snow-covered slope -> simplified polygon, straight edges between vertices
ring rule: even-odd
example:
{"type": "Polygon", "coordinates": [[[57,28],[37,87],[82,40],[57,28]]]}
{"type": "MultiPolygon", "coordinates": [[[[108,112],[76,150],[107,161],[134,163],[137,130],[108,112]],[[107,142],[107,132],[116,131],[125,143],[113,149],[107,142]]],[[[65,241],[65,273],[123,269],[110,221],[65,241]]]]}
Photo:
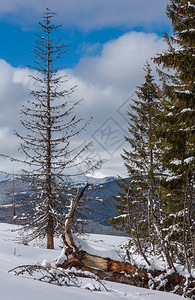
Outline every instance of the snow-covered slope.
{"type": "MultiPolygon", "coordinates": [[[[36,299],[47,300],[65,300],[109,300],[120,299],[143,300],[171,300],[182,300],[182,297],[176,295],[150,290],[135,287],[123,284],[107,282],[104,282],[108,290],[97,292],[89,290],[85,288],[90,285],[86,283],[82,288],[74,287],[60,286],[39,281],[28,278],[13,275],[12,273],[8,273],[9,270],[19,265],[41,263],[45,259],[55,266],[55,259],[59,256],[61,251],[59,245],[61,241],[55,240],[56,250],[49,250],[35,246],[36,245],[26,246],[15,242],[16,233],[8,230],[16,227],[12,225],[1,223],[0,226],[0,300],[32,300],[36,299]]],[[[119,258],[115,247],[123,242],[127,239],[124,237],[93,235],[92,234],[82,237],[82,244],[89,252],[98,254],[104,256],[110,256],[114,258],[119,258]]]]}

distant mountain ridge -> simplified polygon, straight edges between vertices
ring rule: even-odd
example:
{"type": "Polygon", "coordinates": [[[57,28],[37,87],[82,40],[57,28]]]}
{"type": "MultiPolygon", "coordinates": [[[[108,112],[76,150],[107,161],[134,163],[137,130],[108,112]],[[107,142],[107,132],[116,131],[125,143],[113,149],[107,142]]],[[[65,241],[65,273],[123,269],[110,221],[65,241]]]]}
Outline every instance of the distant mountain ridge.
{"type": "MultiPolygon", "coordinates": [[[[89,202],[90,209],[87,214],[88,224],[84,230],[84,231],[91,233],[118,234],[119,236],[120,233],[112,228],[108,223],[108,219],[113,216],[118,216],[117,212],[114,206],[114,200],[112,199],[112,195],[117,195],[118,186],[115,181],[120,180],[116,177],[95,178],[87,176],[83,176],[78,178],[73,178],[72,183],[73,187],[84,186],[86,182],[91,183],[93,188],[86,191],[85,195],[93,200],[89,202]]],[[[16,212],[21,213],[22,209],[20,205],[21,200],[26,200],[28,194],[32,191],[28,184],[24,182],[20,179],[12,180],[6,180],[0,181],[0,222],[5,222],[12,223],[13,217],[13,200],[15,197],[16,205],[16,212]],[[15,195],[13,197],[13,191],[15,195]]],[[[28,209],[27,205],[25,209],[28,209]]]]}
{"type": "Polygon", "coordinates": [[[94,185],[100,185],[113,181],[118,180],[118,178],[113,176],[109,176],[101,178],[94,177],[90,176],[79,176],[78,178],[76,177],[72,179],[73,184],[77,185],[75,186],[81,185],[81,186],[85,184],[87,182],[94,185]]]}

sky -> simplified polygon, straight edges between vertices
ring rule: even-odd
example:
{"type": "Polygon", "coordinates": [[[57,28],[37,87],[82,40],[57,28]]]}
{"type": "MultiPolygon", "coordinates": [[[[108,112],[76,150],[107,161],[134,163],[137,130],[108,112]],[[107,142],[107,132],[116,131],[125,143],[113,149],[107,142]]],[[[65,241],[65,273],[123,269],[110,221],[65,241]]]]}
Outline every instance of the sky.
{"type": "MultiPolygon", "coordinates": [[[[20,123],[20,111],[22,106],[29,98],[28,90],[32,87],[29,79],[30,69],[21,67],[33,64],[34,58],[31,51],[34,47],[35,33],[41,33],[39,24],[46,7],[57,13],[53,21],[57,25],[62,25],[58,30],[56,36],[62,37],[62,42],[69,46],[69,50],[60,62],[65,67],[61,72],[68,75],[69,80],[67,84],[69,87],[77,85],[73,96],[75,100],[83,99],[82,104],[77,111],[78,115],[86,120],[93,116],[93,121],[84,134],[78,137],[73,143],[88,142],[94,142],[89,154],[96,159],[105,159],[105,164],[93,176],[99,177],[108,176],[127,176],[121,156],[123,149],[128,150],[129,145],[124,142],[124,135],[128,135],[128,120],[126,114],[127,108],[135,94],[136,86],[141,85],[144,81],[145,74],[143,68],[147,60],[152,64],[153,74],[158,80],[151,58],[165,49],[166,45],[163,40],[163,31],[171,34],[172,30],[171,24],[165,13],[168,0],[76,0],[72,1],[64,0],[0,0],[0,30],[1,34],[0,51],[0,153],[17,157],[19,141],[14,134],[14,130],[25,134],[24,129],[20,123]]],[[[18,166],[4,159],[0,159],[0,171],[17,172],[18,166]]]]}

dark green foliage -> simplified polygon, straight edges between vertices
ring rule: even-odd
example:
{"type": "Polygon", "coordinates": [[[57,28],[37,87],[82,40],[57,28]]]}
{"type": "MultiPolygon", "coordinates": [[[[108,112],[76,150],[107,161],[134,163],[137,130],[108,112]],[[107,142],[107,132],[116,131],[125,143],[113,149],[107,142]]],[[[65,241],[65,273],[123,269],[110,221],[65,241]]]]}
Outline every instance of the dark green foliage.
{"type": "Polygon", "coordinates": [[[137,250],[142,253],[143,249],[149,248],[154,250],[156,241],[154,226],[153,213],[157,206],[158,188],[158,180],[159,169],[158,165],[159,157],[159,152],[157,146],[158,141],[157,134],[159,125],[158,116],[158,111],[159,101],[161,93],[153,78],[149,64],[147,62],[145,69],[146,74],[145,79],[145,83],[138,87],[136,93],[138,99],[133,99],[128,112],[129,120],[129,136],[125,138],[129,145],[129,149],[125,150],[122,157],[130,178],[129,180],[124,180],[119,185],[122,190],[115,199],[119,202],[116,206],[120,216],[112,220],[112,224],[117,228],[123,229],[132,235],[137,246],[137,250]]]}
{"type": "Polygon", "coordinates": [[[160,66],[159,73],[161,79],[163,83],[163,97],[161,103],[161,112],[160,116],[162,124],[160,132],[160,148],[162,152],[162,157],[161,162],[164,172],[162,183],[163,187],[163,200],[166,206],[166,210],[169,216],[166,222],[169,233],[169,240],[172,248],[172,252],[179,261],[186,265],[189,271],[194,261],[194,242],[193,225],[195,217],[194,187],[195,137],[194,126],[195,114],[194,116],[195,100],[194,96],[195,92],[194,76],[195,54],[195,30],[194,25],[195,5],[194,1],[180,0],[171,0],[167,8],[167,16],[172,19],[173,31],[173,38],[165,34],[165,39],[168,45],[168,50],[157,56],[154,60],[160,66]]]}
{"type": "Polygon", "coordinates": [[[171,18],[173,26],[173,37],[166,35],[164,37],[169,48],[159,55],[153,60],[159,65],[158,73],[162,82],[162,92],[160,93],[158,87],[154,84],[149,65],[146,66],[146,82],[137,89],[138,100],[134,100],[129,112],[129,136],[125,138],[129,145],[129,149],[124,150],[123,159],[129,175],[130,179],[122,184],[123,193],[119,193],[117,208],[120,216],[112,221],[116,228],[125,225],[125,230],[130,233],[137,248],[147,262],[147,250],[160,250],[166,258],[168,265],[176,271],[175,263],[183,264],[190,272],[193,267],[195,258],[195,246],[194,227],[195,219],[194,166],[195,159],[194,106],[194,57],[195,39],[194,16],[195,2],[191,1],[171,0],[167,8],[167,15],[171,18]]]}

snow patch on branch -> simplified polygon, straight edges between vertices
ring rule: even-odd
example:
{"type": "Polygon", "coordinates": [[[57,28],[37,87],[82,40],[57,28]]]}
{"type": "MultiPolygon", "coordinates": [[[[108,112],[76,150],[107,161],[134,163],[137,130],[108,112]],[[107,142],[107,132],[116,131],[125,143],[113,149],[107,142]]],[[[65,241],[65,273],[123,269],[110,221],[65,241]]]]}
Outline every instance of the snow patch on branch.
{"type": "Polygon", "coordinates": [[[66,260],[67,262],[67,257],[65,253],[65,248],[63,248],[60,255],[57,259],[57,263],[58,265],[62,265],[66,260]]]}
{"type": "Polygon", "coordinates": [[[194,161],[195,157],[190,157],[186,159],[185,158],[184,163],[189,164],[193,161],[194,161]]]}

